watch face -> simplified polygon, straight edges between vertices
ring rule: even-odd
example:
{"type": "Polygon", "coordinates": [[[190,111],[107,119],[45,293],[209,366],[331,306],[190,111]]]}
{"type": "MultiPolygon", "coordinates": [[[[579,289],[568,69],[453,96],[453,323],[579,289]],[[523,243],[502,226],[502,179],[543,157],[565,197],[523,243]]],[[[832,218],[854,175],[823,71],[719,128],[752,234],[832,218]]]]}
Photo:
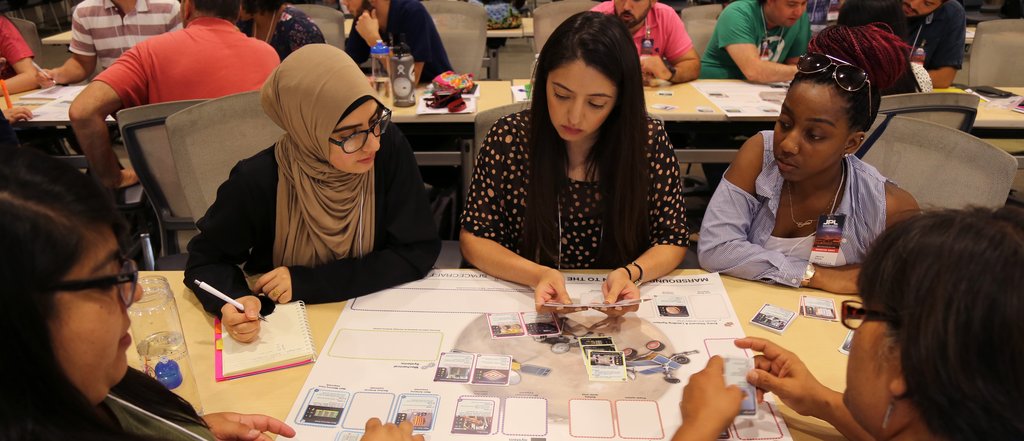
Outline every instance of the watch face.
{"type": "Polygon", "coordinates": [[[412,86],[411,81],[407,78],[396,78],[393,83],[394,90],[397,97],[404,97],[409,95],[412,90],[412,86]]]}

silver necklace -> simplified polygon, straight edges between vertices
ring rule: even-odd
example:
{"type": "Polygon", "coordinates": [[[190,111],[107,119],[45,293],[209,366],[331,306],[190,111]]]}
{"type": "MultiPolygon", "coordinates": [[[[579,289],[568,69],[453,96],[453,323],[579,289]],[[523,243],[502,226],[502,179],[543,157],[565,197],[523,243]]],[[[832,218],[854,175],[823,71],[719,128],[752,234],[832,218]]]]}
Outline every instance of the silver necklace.
{"type": "MultiPolygon", "coordinates": [[[[786,189],[790,204],[790,209],[791,219],[798,228],[804,228],[812,224],[816,220],[812,218],[804,221],[796,221],[793,206],[793,202],[791,190],[791,185],[787,180],[787,185],[786,189]]],[[[841,179],[831,203],[831,207],[828,214],[833,214],[837,202],[839,194],[844,185],[846,173],[845,168],[845,162],[844,162],[841,170],[842,172],[841,179]]]]}

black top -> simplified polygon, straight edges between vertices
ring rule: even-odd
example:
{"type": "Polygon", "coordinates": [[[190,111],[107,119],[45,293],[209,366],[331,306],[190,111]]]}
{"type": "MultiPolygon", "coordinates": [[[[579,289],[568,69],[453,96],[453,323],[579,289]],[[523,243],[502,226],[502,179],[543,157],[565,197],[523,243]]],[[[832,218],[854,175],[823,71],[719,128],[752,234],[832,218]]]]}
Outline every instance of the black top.
{"type": "MultiPolygon", "coordinates": [[[[526,206],[526,191],[529,175],[529,162],[527,150],[528,110],[500,118],[491,129],[482,144],[462,218],[462,228],[476,236],[492,240],[522,256],[521,233],[526,206]]],[[[661,123],[648,118],[646,156],[649,161],[648,211],[651,246],[662,244],[688,246],[688,236],[678,163],[671,144],[661,123]]],[[[561,216],[559,221],[561,250],[558,266],[564,269],[589,268],[596,264],[602,237],[602,213],[597,182],[585,182],[570,180],[568,188],[561,191],[559,197],[561,216]]],[[[523,256],[531,260],[533,256],[523,256]]]]}
{"type": "MultiPolygon", "coordinates": [[[[396,126],[392,125],[382,136],[380,149],[375,160],[375,237],[373,251],[361,258],[345,258],[316,267],[289,266],[294,300],[302,300],[308,303],[322,303],[346,300],[421,278],[431,269],[440,251],[440,243],[422,180],[409,144],[396,126]]],[[[193,282],[198,278],[234,298],[251,295],[240,264],[249,275],[273,270],[272,256],[275,233],[278,167],[272,147],[238,163],[218,190],[216,201],[196,224],[200,232],[188,245],[189,256],[185,272],[185,284],[192,289],[206,310],[218,315],[224,302],[196,287],[193,282]]]]}
{"type": "MultiPolygon", "coordinates": [[[[425,62],[420,77],[420,82],[430,82],[439,74],[452,69],[438,32],[428,11],[418,0],[391,0],[388,16],[387,34],[381,34],[383,41],[390,45],[399,43],[401,34],[406,34],[405,43],[410,47],[414,62],[425,62]]],[[[361,64],[369,58],[370,48],[376,42],[366,42],[355,29],[360,17],[355,16],[350,34],[346,40],[345,52],[357,63],[361,64]]]]}
{"type": "Polygon", "coordinates": [[[965,47],[966,17],[964,9],[960,2],[954,1],[946,1],[932,13],[926,16],[908,19],[908,34],[905,39],[907,43],[913,45],[912,52],[914,48],[921,47],[925,48],[925,61],[924,66],[928,71],[944,67],[953,67],[957,70],[961,69],[964,57],[965,47]]]}

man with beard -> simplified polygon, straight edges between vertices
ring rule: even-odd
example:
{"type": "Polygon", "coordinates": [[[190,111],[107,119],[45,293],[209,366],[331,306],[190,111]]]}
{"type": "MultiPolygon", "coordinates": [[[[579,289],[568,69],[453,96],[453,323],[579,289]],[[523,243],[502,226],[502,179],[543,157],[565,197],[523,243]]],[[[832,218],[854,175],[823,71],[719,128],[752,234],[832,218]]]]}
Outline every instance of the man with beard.
{"type": "Polygon", "coordinates": [[[809,21],[805,13],[807,0],[738,0],[728,5],[719,17],[713,34],[701,61],[700,79],[743,79],[758,83],[768,83],[792,80],[796,72],[795,62],[805,53],[810,36],[809,21]]]}
{"type": "Polygon", "coordinates": [[[691,81],[697,78],[700,71],[700,59],[694,48],[692,41],[679,17],[673,9],[654,0],[608,0],[594,7],[592,11],[617,15],[629,29],[641,58],[641,68],[644,74],[645,83],[651,83],[655,79],[676,83],[691,81]]]}
{"type": "Polygon", "coordinates": [[[937,89],[950,87],[963,62],[965,47],[966,18],[963,6],[958,1],[938,0],[903,0],[903,9],[908,21],[908,34],[904,40],[912,46],[911,53],[918,48],[923,48],[925,52],[924,66],[932,80],[933,87],[937,89]]]}

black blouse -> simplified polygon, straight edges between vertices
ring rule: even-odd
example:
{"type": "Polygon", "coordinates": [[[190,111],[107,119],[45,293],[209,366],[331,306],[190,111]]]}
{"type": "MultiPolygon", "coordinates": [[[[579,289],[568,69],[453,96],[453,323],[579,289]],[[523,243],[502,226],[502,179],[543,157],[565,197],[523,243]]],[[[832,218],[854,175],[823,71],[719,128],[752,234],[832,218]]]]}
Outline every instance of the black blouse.
{"type": "MultiPolygon", "coordinates": [[[[440,251],[440,241],[424,187],[410,146],[400,131],[393,124],[382,136],[380,149],[375,160],[375,234],[373,251],[360,258],[344,258],[315,267],[289,266],[294,300],[316,303],[346,300],[421,278],[431,269],[440,251]]],[[[197,223],[200,232],[188,245],[189,257],[185,272],[185,284],[194,291],[206,310],[218,315],[224,302],[198,289],[192,282],[198,278],[234,298],[252,294],[240,264],[249,275],[273,270],[272,255],[275,236],[278,166],[272,147],[236,164],[226,182],[218,190],[215,202],[197,223]]]]}
{"type": "MultiPolygon", "coordinates": [[[[503,117],[491,128],[478,155],[471,185],[462,218],[462,227],[473,235],[492,240],[522,256],[521,234],[525,211],[529,161],[527,152],[528,110],[503,117]]],[[[688,247],[688,236],[678,163],[667,135],[661,123],[648,118],[646,156],[650,162],[648,199],[650,230],[649,242],[651,246],[663,244],[688,247]]],[[[567,269],[589,268],[596,263],[602,236],[602,210],[597,182],[569,181],[569,187],[560,192],[560,268],[567,269]]],[[[533,261],[532,256],[523,256],[533,261]]]]}

